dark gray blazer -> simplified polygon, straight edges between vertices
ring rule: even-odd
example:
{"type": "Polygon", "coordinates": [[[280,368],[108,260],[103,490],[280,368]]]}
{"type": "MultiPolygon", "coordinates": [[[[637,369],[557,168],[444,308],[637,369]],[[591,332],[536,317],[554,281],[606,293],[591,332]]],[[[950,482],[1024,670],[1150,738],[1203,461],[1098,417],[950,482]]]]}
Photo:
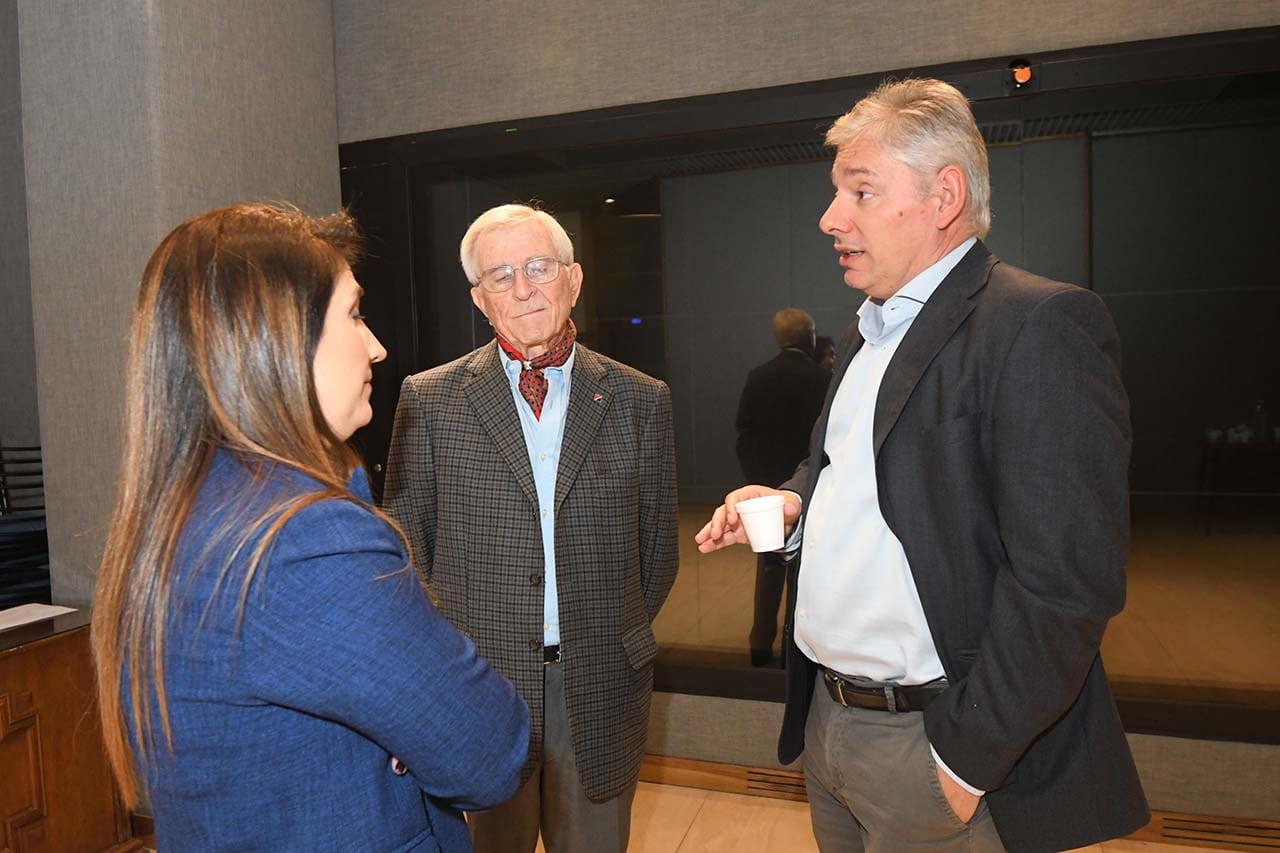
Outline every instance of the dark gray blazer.
{"type": "MultiPolygon", "coordinates": [[[[644,750],[656,647],[651,625],[674,582],[678,566],[676,487],[670,391],[665,384],[578,344],[555,489],[556,568],[567,713],[580,775],[586,794],[596,800],[612,797],[636,780],[644,750]]],[[[512,680],[529,705],[532,718],[530,755],[523,779],[541,757],[543,729],[543,550],[535,485],[515,403],[494,342],[453,362],[407,378],[402,386],[388,462],[383,506],[404,528],[420,575],[446,617],[469,636],[498,671],[512,680]]]]}
{"type": "MultiPolygon", "coordinates": [[[[930,630],[951,687],[924,711],[927,736],[951,769],[967,782],[988,791],[987,801],[1002,840],[1011,852],[1077,848],[1134,831],[1148,821],[1147,807],[1098,652],[1107,621],[1123,608],[1129,521],[1127,471],[1131,443],[1127,397],[1121,382],[1118,335],[1102,301],[1089,290],[1050,281],[999,262],[979,241],[942,282],[907,332],[882,381],[874,415],[873,436],[881,512],[905,550],[930,630]]],[[[794,593],[789,601],[787,702],[778,755],[784,763],[800,755],[816,668],[791,640],[794,593]]],[[[832,397],[862,341],[854,324],[846,338],[807,459],[785,487],[810,498],[825,460],[823,450],[832,397]]],[[[791,571],[803,572],[803,548],[791,571]]]]}

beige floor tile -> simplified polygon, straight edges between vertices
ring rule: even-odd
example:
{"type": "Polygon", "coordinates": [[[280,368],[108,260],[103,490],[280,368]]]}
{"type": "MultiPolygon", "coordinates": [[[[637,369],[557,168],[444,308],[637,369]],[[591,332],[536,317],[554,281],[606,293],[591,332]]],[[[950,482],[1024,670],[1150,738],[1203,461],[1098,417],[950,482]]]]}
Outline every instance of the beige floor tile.
{"type": "Polygon", "coordinates": [[[716,792],[710,792],[679,849],[679,853],[807,853],[818,849],[811,831],[807,804],[716,792]]]}
{"type": "Polygon", "coordinates": [[[710,793],[699,789],[641,782],[638,787],[633,808],[629,853],[677,853],[710,793]]]}

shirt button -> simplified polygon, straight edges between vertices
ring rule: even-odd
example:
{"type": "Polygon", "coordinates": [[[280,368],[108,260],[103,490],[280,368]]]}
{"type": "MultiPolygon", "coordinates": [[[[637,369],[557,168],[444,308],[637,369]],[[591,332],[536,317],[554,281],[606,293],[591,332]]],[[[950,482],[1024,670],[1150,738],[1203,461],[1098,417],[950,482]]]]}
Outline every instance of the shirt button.
{"type": "Polygon", "coordinates": [[[541,461],[545,461],[547,457],[547,453],[540,453],[539,456],[539,460],[541,461]]]}
{"type": "Polygon", "coordinates": [[[803,608],[797,610],[797,615],[800,617],[805,617],[807,614],[806,610],[803,608]]]}
{"type": "Polygon", "coordinates": [[[544,510],[541,511],[541,516],[545,518],[546,517],[548,517],[550,511],[544,510]]]}
{"type": "Polygon", "coordinates": [[[542,580],[542,575],[538,573],[532,573],[529,578],[531,585],[536,586],[540,584],[542,580]]]}
{"type": "Polygon", "coordinates": [[[544,623],[544,631],[549,631],[550,627],[549,623],[544,623]]]}

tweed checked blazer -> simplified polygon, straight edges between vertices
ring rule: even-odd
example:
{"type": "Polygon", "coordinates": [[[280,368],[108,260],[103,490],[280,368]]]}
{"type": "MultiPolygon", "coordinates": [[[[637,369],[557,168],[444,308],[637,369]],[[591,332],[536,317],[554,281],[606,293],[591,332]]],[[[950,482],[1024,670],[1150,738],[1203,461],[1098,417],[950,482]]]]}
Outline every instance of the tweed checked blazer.
{"type": "MultiPolygon", "coordinates": [[[[671,399],[667,385],[577,344],[555,491],[555,552],[566,704],[574,750],[585,792],[593,801],[613,797],[636,780],[644,749],[657,644],[651,626],[674,581],[678,567],[677,508],[671,399]]],[[[388,461],[383,507],[403,526],[420,576],[442,611],[517,688],[529,705],[532,719],[530,753],[521,778],[526,780],[541,757],[543,730],[543,552],[536,489],[517,410],[495,343],[491,342],[456,361],[404,379],[388,461]]]]}

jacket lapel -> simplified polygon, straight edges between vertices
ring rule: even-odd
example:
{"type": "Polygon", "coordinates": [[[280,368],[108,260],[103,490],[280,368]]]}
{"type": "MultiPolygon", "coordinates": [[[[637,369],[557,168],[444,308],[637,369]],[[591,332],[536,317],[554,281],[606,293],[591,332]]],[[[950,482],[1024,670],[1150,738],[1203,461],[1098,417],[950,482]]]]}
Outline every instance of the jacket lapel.
{"type": "Polygon", "coordinates": [[[538,501],[536,488],[521,425],[516,411],[508,378],[502,368],[495,343],[478,349],[469,366],[470,375],[464,386],[464,394],[475,415],[492,440],[531,503],[536,506],[538,501]]]}
{"type": "Polygon", "coordinates": [[[831,410],[836,393],[848,370],[854,357],[864,342],[855,319],[846,332],[837,349],[840,357],[833,366],[833,374],[828,386],[823,406],[817,421],[817,427],[811,439],[805,494],[802,495],[803,505],[808,506],[814,492],[819,474],[827,463],[824,448],[831,410]]]}
{"type": "Polygon", "coordinates": [[[557,471],[554,505],[554,512],[558,515],[560,507],[592,447],[605,414],[611,404],[612,393],[604,383],[608,367],[595,353],[579,344],[576,351],[569,402],[557,471]]]}
{"type": "Polygon", "coordinates": [[[979,240],[945,278],[912,323],[900,345],[882,379],[876,403],[873,427],[873,447],[877,457],[886,439],[926,369],[975,306],[969,298],[986,284],[992,267],[997,261],[979,240]]]}

